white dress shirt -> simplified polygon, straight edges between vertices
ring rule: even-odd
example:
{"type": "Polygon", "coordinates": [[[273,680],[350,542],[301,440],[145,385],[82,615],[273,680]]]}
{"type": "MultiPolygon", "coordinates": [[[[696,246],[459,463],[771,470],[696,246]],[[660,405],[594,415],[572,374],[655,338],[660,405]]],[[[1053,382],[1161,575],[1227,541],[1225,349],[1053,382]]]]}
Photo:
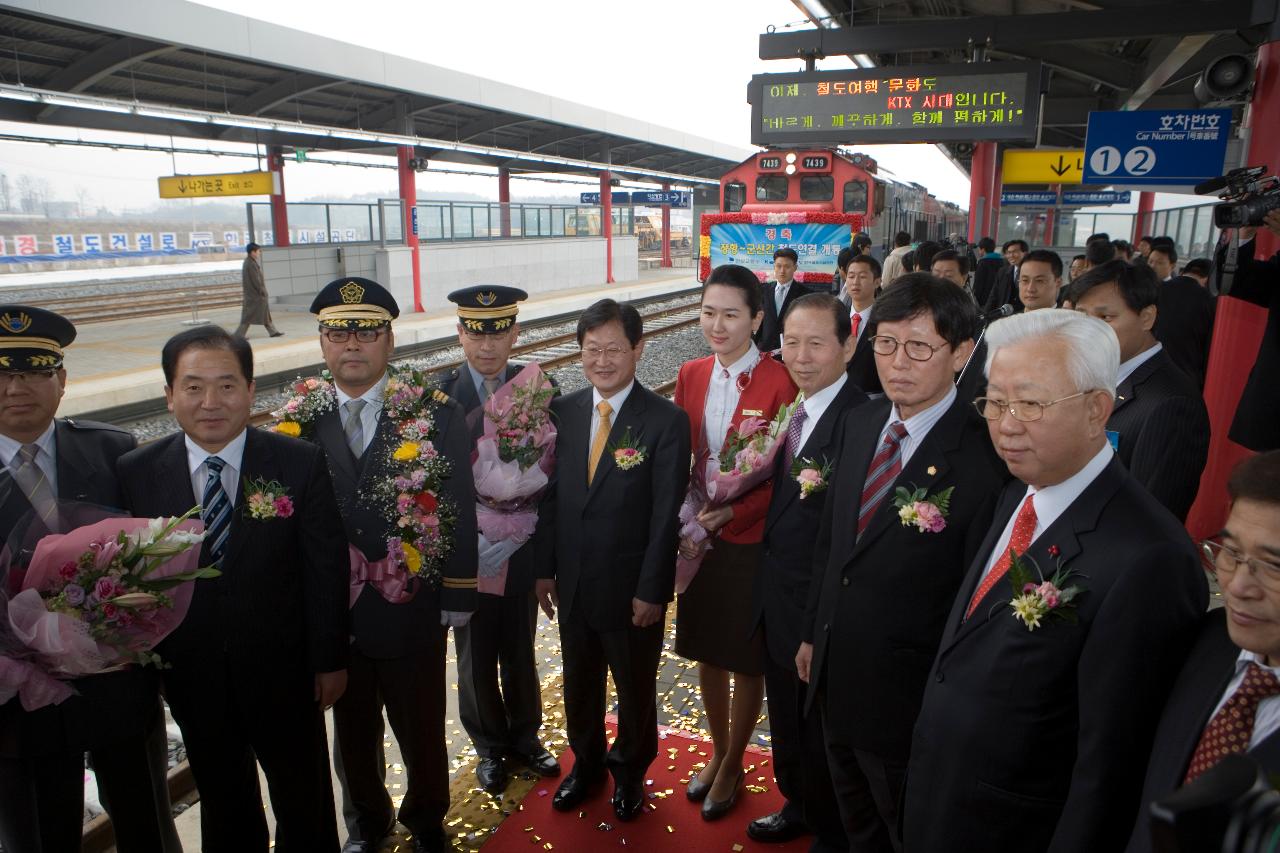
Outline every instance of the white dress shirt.
{"type": "Polygon", "coordinates": [[[1130,359],[1120,364],[1117,376],[1117,387],[1131,376],[1136,369],[1149,360],[1162,350],[1162,344],[1157,342],[1154,346],[1142,352],[1130,359]]]}
{"type": "Polygon", "coordinates": [[[803,402],[806,418],[803,424],[799,443],[799,447],[803,448],[811,436],[816,424],[847,382],[847,373],[841,372],[836,381],[817,392],[811,397],[804,397],[803,402]]]}
{"type": "MultiPolygon", "coordinates": [[[[366,403],[360,414],[362,426],[363,450],[367,449],[375,436],[379,417],[382,409],[389,376],[384,372],[383,376],[371,387],[360,396],[366,403]]],[[[347,394],[335,383],[335,389],[338,402],[339,420],[345,427],[346,419],[346,413],[345,404],[354,398],[347,394]]]]}
{"type": "MultiPolygon", "coordinates": [[[[1280,696],[1273,696],[1261,700],[1257,706],[1253,730],[1249,745],[1250,749],[1280,729],[1280,696]]],[[[1265,657],[1243,649],[1236,662],[1235,673],[1205,724],[1213,718],[1243,682],[1248,663],[1255,663],[1280,679],[1280,668],[1269,666],[1265,661],[1265,657]]]]}
{"type": "MultiPolygon", "coordinates": [[[[1114,453],[1109,442],[1105,444],[1088,463],[1075,474],[1062,482],[1039,490],[1028,485],[1023,498],[1019,501],[1018,508],[1011,516],[990,555],[983,572],[983,577],[990,572],[1000,557],[1007,552],[1018,513],[1027,495],[1035,495],[1034,504],[1037,520],[1031,540],[1033,544],[1045,530],[1056,521],[1096,478],[1111,460],[1114,453]]],[[[1051,573],[1055,567],[1041,566],[1041,570],[1051,573]]]]}
{"type": "Polygon", "coordinates": [[[930,407],[904,420],[900,416],[897,405],[893,405],[880,434],[876,447],[879,448],[893,423],[901,421],[907,430],[907,435],[901,444],[901,464],[904,469],[910,458],[923,441],[929,432],[945,413],[956,399],[957,393],[955,387],[951,385],[942,400],[930,407]]]}
{"type": "Polygon", "coordinates": [[[746,352],[731,365],[726,367],[720,361],[718,356],[713,356],[711,374],[704,404],[703,419],[705,435],[711,453],[717,458],[722,448],[730,425],[737,408],[741,393],[738,387],[738,378],[758,362],[760,355],[754,344],[749,344],[746,352]]]}
{"type": "MultiPolygon", "coordinates": [[[[52,420],[47,428],[34,442],[38,448],[35,458],[36,463],[44,474],[50,486],[53,496],[57,498],[57,476],[55,424],[52,420]]],[[[15,470],[21,462],[17,455],[23,443],[0,433],[0,462],[11,471],[15,470]]]]}
{"type": "Polygon", "coordinates": [[[247,434],[247,428],[216,453],[211,453],[197,445],[189,436],[185,436],[189,470],[195,499],[199,502],[203,500],[204,491],[208,480],[208,469],[204,463],[210,456],[216,456],[225,463],[219,475],[231,506],[236,505],[247,434]]]}
{"type": "MultiPolygon", "coordinates": [[[[487,393],[485,389],[484,384],[487,378],[473,367],[469,362],[464,362],[465,366],[470,375],[478,398],[483,402],[487,400],[487,393]]],[[[498,388],[504,383],[503,377],[505,374],[505,369],[494,378],[498,380],[498,388]]]]}
{"type": "Polygon", "coordinates": [[[617,417],[626,400],[634,387],[635,383],[634,378],[628,385],[608,398],[603,397],[597,388],[592,388],[592,410],[588,440],[587,453],[589,462],[591,447],[600,423],[600,414],[597,407],[603,401],[607,400],[611,408],[610,421],[611,426],[617,423],[617,417]]]}

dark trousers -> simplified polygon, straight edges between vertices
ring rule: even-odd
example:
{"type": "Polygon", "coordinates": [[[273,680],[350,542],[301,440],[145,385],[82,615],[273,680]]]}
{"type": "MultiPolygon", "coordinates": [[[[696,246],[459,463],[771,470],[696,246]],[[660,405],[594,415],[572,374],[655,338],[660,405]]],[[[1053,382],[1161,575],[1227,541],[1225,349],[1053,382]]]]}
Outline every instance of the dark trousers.
{"type": "Polygon", "coordinates": [[[212,656],[204,660],[176,661],[164,676],[166,698],[181,730],[201,802],[201,853],[267,853],[269,841],[256,764],[260,763],[267,780],[276,826],[275,853],[338,851],[337,829],[323,713],[314,698],[314,675],[276,660],[245,661],[212,656]]]}
{"type": "Polygon", "coordinates": [[[854,853],[902,853],[902,843],[899,831],[899,821],[907,761],[891,760],[852,746],[848,722],[841,718],[841,709],[825,707],[825,693],[821,691],[813,708],[820,713],[822,730],[826,745],[827,760],[842,822],[849,841],[848,849],[854,853]]]}
{"type": "Polygon", "coordinates": [[[480,594],[478,608],[467,625],[454,631],[458,657],[460,718],[479,755],[486,758],[498,758],[510,753],[529,754],[541,749],[538,733],[542,720],[540,689],[533,642],[537,623],[537,600],[532,593],[522,595],[502,596],[480,594]]]}
{"type": "Polygon", "coordinates": [[[789,819],[802,820],[814,835],[812,851],[838,851],[849,850],[828,767],[821,726],[816,713],[805,719],[803,711],[807,685],[798,679],[793,661],[784,665],[766,653],[765,678],[774,775],[779,789],[786,799],[783,812],[789,819]]]}
{"type": "Polygon", "coordinates": [[[383,837],[397,818],[384,782],[383,739],[383,705],[402,754],[408,785],[397,817],[418,838],[433,844],[443,839],[442,821],[449,807],[448,755],[445,740],[445,649],[448,629],[441,627],[432,633],[432,647],[395,659],[373,659],[361,653],[357,645],[351,648],[347,690],[333,709],[344,777],[345,795],[359,815],[353,837],[374,842],[383,837]]]}
{"type": "Polygon", "coordinates": [[[656,676],[665,626],[662,618],[647,628],[628,626],[617,630],[596,631],[578,611],[559,614],[564,676],[564,693],[569,741],[575,756],[574,774],[580,778],[595,779],[607,768],[618,784],[640,785],[650,763],[657,754],[656,676]],[[605,724],[607,677],[611,671],[618,694],[618,734],[607,753],[605,724]]]}

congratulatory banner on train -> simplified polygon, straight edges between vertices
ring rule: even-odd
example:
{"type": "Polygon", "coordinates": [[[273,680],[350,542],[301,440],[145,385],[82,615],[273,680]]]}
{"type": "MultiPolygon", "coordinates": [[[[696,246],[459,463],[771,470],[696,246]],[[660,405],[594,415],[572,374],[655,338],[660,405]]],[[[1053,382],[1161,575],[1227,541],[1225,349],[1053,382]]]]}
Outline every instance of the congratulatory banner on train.
{"type": "Polygon", "coordinates": [[[830,274],[835,266],[837,257],[841,249],[850,245],[852,232],[850,224],[783,224],[717,223],[710,227],[710,268],[725,264],[740,264],[758,273],[764,272],[769,280],[773,278],[773,255],[776,250],[786,247],[796,250],[799,259],[798,270],[802,281],[808,273],[830,274]]]}
{"type": "Polygon", "coordinates": [[[835,145],[856,143],[1034,139],[1039,118],[1043,71],[1039,62],[992,63],[911,66],[755,75],[749,85],[748,98],[752,106],[752,143],[759,145],[835,145]]]}

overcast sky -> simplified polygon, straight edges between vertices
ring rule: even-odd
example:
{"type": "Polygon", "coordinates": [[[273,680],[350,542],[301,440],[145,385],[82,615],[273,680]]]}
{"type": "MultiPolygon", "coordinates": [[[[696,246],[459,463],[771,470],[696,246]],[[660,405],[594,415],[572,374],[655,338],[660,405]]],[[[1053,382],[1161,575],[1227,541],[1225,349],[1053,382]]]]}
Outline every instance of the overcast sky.
{"type": "MultiPolygon", "coordinates": [[[[799,62],[764,62],[758,59],[758,36],[769,27],[810,27],[791,0],[650,0],[640,3],[493,0],[484,4],[389,1],[361,4],[331,0],[219,0],[206,5],[516,85],[748,148],[750,116],[745,87],[752,74],[798,69],[799,62]]],[[[157,201],[156,176],[169,174],[248,170],[253,160],[0,143],[0,166],[13,177],[24,172],[48,178],[54,197],[72,200],[82,191],[94,202],[114,207],[149,208],[157,201]]],[[[901,179],[918,181],[940,197],[968,207],[968,179],[932,145],[860,146],[901,179]]],[[[337,198],[370,191],[396,195],[395,171],[290,163],[286,167],[287,194],[295,200],[337,198]]],[[[426,174],[418,177],[419,198],[460,190],[496,197],[496,179],[426,174]]],[[[575,195],[585,187],[512,180],[512,196],[575,195]]],[[[76,137],[74,130],[0,123],[0,132],[76,137]]],[[[85,131],[82,137],[168,144],[166,138],[85,131]]],[[[824,60],[818,67],[850,67],[846,58],[824,60]]]]}

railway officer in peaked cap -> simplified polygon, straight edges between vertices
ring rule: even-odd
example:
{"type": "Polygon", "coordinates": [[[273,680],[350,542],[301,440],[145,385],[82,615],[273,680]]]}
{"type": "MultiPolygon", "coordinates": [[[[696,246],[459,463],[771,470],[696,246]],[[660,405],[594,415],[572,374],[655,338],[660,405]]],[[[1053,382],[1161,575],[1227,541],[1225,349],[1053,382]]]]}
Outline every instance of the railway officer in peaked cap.
{"type": "MultiPolygon", "coordinates": [[[[75,695],[60,704],[26,713],[16,697],[0,707],[0,843],[7,853],[60,853],[80,850],[83,808],[84,755],[89,752],[104,806],[111,816],[120,853],[181,850],[171,816],[166,781],[167,745],[156,670],[133,666],[114,672],[74,680],[75,695]]],[[[137,444],[131,433],[105,424],[54,418],[67,383],[62,351],[77,336],[73,323],[53,312],[21,305],[0,306],[0,541],[33,543],[45,534],[102,519],[103,513],[74,521],[76,503],[114,509],[123,503],[114,471],[117,459],[137,444]]],[[[11,596],[21,588],[20,566],[13,566],[5,588],[11,596]]]]}
{"type": "MultiPolygon", "coordinates": [[[[352,581],[361,585],[351,609],[352,640],[347,691],[334,708],[337,762],[350,838],[344,848],[345,853],[373,853],[398,820],[412,832],[410,851],[441,851],[446,847],[442,822],[449,805],[448,758],[445,739],[447,628],[464,626],[476,608],[477,535],[470,458],[471,442],[462,406],[441,394],[433,414],[436,430],[431,442],[451,466],[441,497],[453,503],[458,512],[451,552],[442,569],[439,589],[419,583],[411,600],[394,604],[371,582],[352,581]],[[408,786],[397,816],[386,788],[382,745],[384,706],[403,756],[408,786]]],[[[392,294],[372,279],[352,277],[332,281],[315,297],[310,310],[318,316],[322,354],[335,384],[337,406],[316,420],[315,439],[325,449],[349,544],[371,563],[384,559],[393,528],[367,497],[398,440],[395,424],[384,414],[383,403],[394,342],[391,324],[400,311],[392,294]]]]}
{"type": "MultiPolygon", "coordinates": [[[[534,594],[533,546],[513,550],[510,543],[491,544],[480,541],[480,568],[508,566],[502,594],[480,593],[479,608],[468,625],[454,630],[458,657],[461,720],[481,759],[475,772],[483,788],[493,795],[503,792],[509,779],[505,762],[509,758],[546,777],[560,774],[559,762],[542,746],[537,734],[542,720],[540,690],[533,643],[537,622],[537,600],[534,594]]],[[[523,368],[507,360],[518,335],[518,303],[528,297],[524,290],[498,285],[484,285],[455,290],[446,297],[457,305],[459,338],[466,362],[444,376],[440,387],[466,410],[473,440],[484,433],[483,403],[523,368]]]]}

